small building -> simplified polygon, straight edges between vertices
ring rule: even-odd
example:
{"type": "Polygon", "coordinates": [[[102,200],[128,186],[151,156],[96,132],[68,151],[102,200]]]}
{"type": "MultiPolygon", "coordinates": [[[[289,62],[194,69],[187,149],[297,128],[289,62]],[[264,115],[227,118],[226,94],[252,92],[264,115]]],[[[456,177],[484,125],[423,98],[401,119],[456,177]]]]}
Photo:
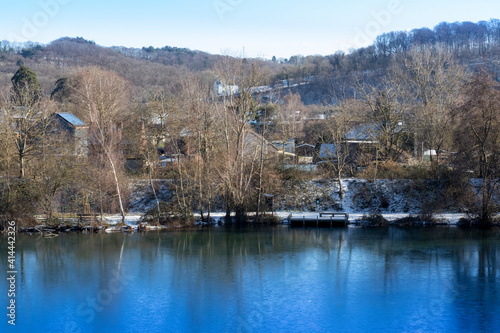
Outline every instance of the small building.
{"type": "Polygon", "coordinates": [[[295,147],[295,153],[298,165],[299,164],[309,164],[313,163],[314,152],[315,150],[315,146],[310,144],[302,144],[295,147]]]}
{"type": "Polygon", "coordinates": [[[74,143],[74,155],[79,156],[88,154],[88,125],[87,125],[77,117],[71,113],[56,113],[51,116],[53,132],[57,132],[59,134],[65,133],[70,143],[74,143]]]}
{"type": "Polygon", "coordinates": [[[380,130],[377,125],[369,124],[359,124],[354,126],[348,131],[346,135],[345,142],[349,143],[362,144],[374,144],[378,142],[374,139],[375,135],[380,130]]]}
{"type": "Polygon", "coordinates": [[[236,85],[231,85],[225,84],[219,81],[215,81],[214,84],[214,91],[215,95],[220,96],[230,96],[235,95],[239,93],[239,87],[236,85]]]}
{"type": "Polygon", "coordinates": [[[327,161],[336,159],[336,149],[335,144],[321,144],[320,149],[318,156],[319,160],[323,161],[327,161]]]}
{"type": "Polygon", "coordinates": [[[285,154],[277,148],[277,147],[267,140],[261,135],[251,130],[246,132],[245,139],[244,144],[243,142],[244,148],[244,154],[248,156],[254,156],[255,152],[260,150],[261,146],[264,150],[264,155],[268,158],[272,156],[275,156],[279,154],[285,154]]]}
{"type": "Polygon", "coordinates": [[[276,140],[272,141],[272,143],[275,147],[284,152],[290,153],[294,153],[295,151],[295,139],[293,138],[283,141],[281,140],[276,140]]]}

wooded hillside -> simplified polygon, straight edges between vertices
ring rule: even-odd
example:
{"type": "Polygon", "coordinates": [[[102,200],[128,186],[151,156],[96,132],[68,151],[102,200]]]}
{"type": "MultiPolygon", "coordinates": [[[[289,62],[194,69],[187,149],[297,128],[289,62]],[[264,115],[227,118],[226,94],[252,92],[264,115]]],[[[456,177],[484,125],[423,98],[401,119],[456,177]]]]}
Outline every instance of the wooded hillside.
{"type": "Polygon", "coordinates": [[[260,222],[267,207],[266,195],[278,195],[284,191],[284,184],[305,177],[336,178],[341,199],[343,177],[361,177],[375,181],[379,178],[437,179],[445,190],[438,193],[442,196],[454,196],[458,206],[482,223],[490,223],[499,207],[498,181],[500,173],[500,105],[498,80],[500,52],[500,20],[493,19],[488,22],[441,23],[432,30],[427,28],[383,34],[370,47],[324,56],[293,56],[288,59],[261,60],[218,55],[172,47],[138,49],[119,47],[105,48],[82,38],[62,38],[47,45],[0,42],[0,109],[2,113],[0,168],[2,179],[0,212],[7,218],[44,214],[49,220],[59,213],[101,214],[118,211],[124,217],[130,192],[129,181],[148,178],[157,206],[147,214],[156,223],[173,220],[192,221],[194,212],[199,212],[206,220],[214,209],[225,210],[228,218],[234,213],[236,222],[246,221],[250,212],[255,212],[255,221],[260,222]],[[160,201],[153,180],[157,178],[170,179],[172,197],[160,201]],[[479,193],[473,193],[470,181],[474,177],[482,180],[479,193]]]}

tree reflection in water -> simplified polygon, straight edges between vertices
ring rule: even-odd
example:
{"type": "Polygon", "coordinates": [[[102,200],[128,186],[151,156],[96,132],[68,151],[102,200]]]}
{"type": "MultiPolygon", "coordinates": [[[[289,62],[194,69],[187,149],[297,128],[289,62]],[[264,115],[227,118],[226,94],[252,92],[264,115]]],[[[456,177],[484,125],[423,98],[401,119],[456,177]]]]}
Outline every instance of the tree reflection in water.
{"type": "MultiPolygon", "coordinates": [[[[450,228],[430,228],[416,229],[388,228],[296,229],[281,226],[270,228],[221,228],[184,232],[152,232],[141,234],[68,234],[49,239],[33,235],[19,235],[17,240],[18,288],[19,315],[24,314],[18,325],[26,331],[63,331],[70,321],[82,330],[132,331],[146,327],[151,331],[340,331],[491,331],[500,326],[497,263],[499,247],[499,231],[450,228]],[[127,279],[123,290],[110,294],[89,323],[90,315],[81,309],[81,305],[109,290],[118,269],[127,279]]],[[[8,256],[0,256],[0,261],[6,268],[8,256]]],[[[0,288],[7,290],[6,279],[2,278],[0,288]]],[[[0,238],[0,246],[7,248],[6,238],[0,238]]]]}

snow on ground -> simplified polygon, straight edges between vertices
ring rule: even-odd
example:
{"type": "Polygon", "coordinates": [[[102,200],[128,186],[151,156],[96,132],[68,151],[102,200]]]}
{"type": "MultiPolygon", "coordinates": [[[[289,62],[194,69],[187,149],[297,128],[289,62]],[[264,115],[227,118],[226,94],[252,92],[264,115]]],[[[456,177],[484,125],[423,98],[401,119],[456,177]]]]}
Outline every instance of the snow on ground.
{"type": "MultiPolygon", "coordinates": [[[[309,217],[313,217],[317,216],[320,212],[288,211],[279,211],[274,213],[281,219],[286,219],[290,214],[309,217]]],[[[435,218],[442,220],[447,223],[452,224],[456,224],[460,218],[464,217],[464,214],[451,213],[437,214],[436,213],[435,218]]],[[[394,221],[409,216],[409,213],[386,213],[382,216],[389,221],[394,221]]],[[[348,212],[349,216],[349,222],[353,223],[357,220],[362,218],[365,213],[360,213],[348,212]]]]}
{"type": "Polygon", "coordinates": [[[311,210],[332,211],[330,210],[352,213],[358,213],[379,211],[382,213],[399,213],[416,214],[420,212],[421,208],[421,203],[419,200],[419,193],[415,193],[409,186],[409,181],[385,180],[379,180],[375,183],[367,180],[350,178],[342,180],[342,186],[343,198],[340,197],[338,180],[309,180],[294,186],[289,186],[285,194],[277,196],[275,202],[275,209],[280,210],[311,211],[311,210]]]}
{"type": "MultiPolygon", "coordinates": [[[[277,211],[272,213],[280,218],[281,221],[285,220],[290,214],[310,217],[314,217],[322,212],[299,211],[277,211]]],[[[436,214],[435,217],[449,224],[455,224],[465,215],[456,213],[444,213],[442,214],[436,214]]],[[[137,225],[142,215],[134,214],[127,214],[125,218],[125,223],[133,228],[137,228],[137,225]]],[[[116,226],[121,223],[121,215],[109,215],[104,217],[104,222],[112,226],[116,226]]],[[[408,216],[408,213],[386,213],[381,215],[389,221],[394,221],[408,216]]],[[[218,225],[219,222],[224,223],[225,212],[212,212],[211,215],[214,221],[214,225],[218,225]]],[[[348,212],[349,216],[349,222],[353,223],[357,220],[363,217],[364,213],[348,212]]],[[[196,214],[195,217],[199,217],[196,214]]]]}
{"type": "MultiPolygon", "coordinates": [[[[131,198],[129,206],[129,211],[136,213],[143,213],[155,207],[156,203],[152,189],[149,180],[141,180],[135,182],[131,188],[132,192],[131,198]]],[[[160,201],[171,200],[172,194],[168,189],[168,184],[169,180],[155,179],[152,181],[155,187],[156,192],[157,196],[160,201]]]]}
{"type": "MultiPolygon", "coordinates": [[[[117,215],[107,215],[103,216],[103,222],[110,225],[116,225],[121,223],[122,222],[122,218],[120,214],[115,214],[117,215]]],[[[125,219],[125,223],[132,226],[137,224],[140,219],[142,215],[135,213],[133,214],[126,214],[125,219]]]]}
{"type": "MultiPolygon", "coordinates": [[[[422,209],[421,197],[425,194],[415,192],[411,187],[409,181],[401,180],[378,180],[377,183],[362,179],[348,178],[342,180],[343,198],[339,197],[339,188],[337,180],[327,179],[307,180],[290,187],[282,194],[275,197],[275,213],[280,219],[284,219],[291,213],[299,214],[307,216],[315,216],[320,212],[344,212],[349,214],[349,219],[351,223],[365,215],[379,211],[387,220],[392,221],[406,217],[412,214],[418,214],[422,209]]],[[[136,182],[133,187],[131,203],[129,207],[130,214],[126,216],[126,224],[135,226],[144,212],[154,207],[156,203],[148,180],[136,182]]],[[[171,200],[172,194],[168,189],[168,180],[153,180],[160,200],[171,200]]],[[[434,216],[448,223],[455,224],[464,215],[454,212],[443,212],[434,216]]],[[[216,224],[224,221],[225,212],[210,212],[216,224]]],[[[121,222],[121,215],[105,216],[105,221],[110,224],[116,224],[121,222]]]]}

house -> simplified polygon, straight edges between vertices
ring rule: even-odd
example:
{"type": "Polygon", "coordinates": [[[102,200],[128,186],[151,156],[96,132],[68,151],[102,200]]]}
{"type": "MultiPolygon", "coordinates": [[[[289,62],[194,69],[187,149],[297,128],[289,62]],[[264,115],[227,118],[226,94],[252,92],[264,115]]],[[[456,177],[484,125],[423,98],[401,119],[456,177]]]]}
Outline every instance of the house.
{"type": "Polygon", "coordinates": [[[261,135],[251,130],[246,131],[244,146],[244,151],[245,155],[250,155],[255,153],[255,152],[259,151],[262,146],[264,150],[264,155],[269,156],[275,156],[279,154],[284,154],[284,152],[267,140],[261,135]]]}
{"type": "MultiPolygon", "coordinates": [[[[166,167],[175,163],[181,163],[184,161],[195,160],[201,158],[197,154],[195,148],[191,147],[189,138],[194,136],[194,133],[184,130],[180,134],[180,138],[174,142],[166,142],[159,147],[158,146],[159,161],[157,164],[158,167],[166,167]]],[[[260,158],[260,150],[262,147],[263,151],[264,159],[269,159],[283,155],[288,156],[294,156],[294,153],[284,153],[261,135],[252,130],[250,127],[247,127],[244,133],[243,150],[243,157],[250,160],[260,158]]],[[[235,147],[230,147],[231,149],[235,149],[235,147]]]]}
{"type": "Polygon", "coordinates": [[[174,163],[182,162],[190,157],[188,144],[187,146],[184,141],[178,140],[174,145],[162,143],[161,147],[157,148],[159,156],[159,161],[157,166],[162,167],[166,167],[174,163]]]}
{"type": "Polygon", "coordinates": [[[349,143],[364,144],[372,144],[377,143],[377,140],[375,139],[376,133],[381,130],[377,126],[370,124],[357,124],[350,129],[346,135],[345,142],[349,143]]]}
{"type": "Polygon", "coordinates": [[[310,144],[302,144],[297,146],[296,145],[295,150],[296,160],[298,164],[309,164],[313,163],[314,152],[315,150],[315,146],[310,144]]]}
{"type": "Polygon", "coordinates": [[[157,165],[157,166],[165,168],[166,167],[171,164],[176,163],[180,161],[186,157],[179,155],[168,154],[170,155],[163,155],[159,157],[159,161],[157,165]]]}
{"type": "Polygon", "coordinates": [[[331,143],[323,143],[325,144],[321,144],[320,149],[318,156],[319,160],[322,161],[330,161],[335,159],[336,157],[336,145],[331,143]]]}
{"type": "Polygon", "coordinates": [[[215,95],[220,96],[218,97],[237,95],[239,92],[239,87],[236,85],[231,85],[225,84],[219,81],[215,81],[214,84],[214,91],[215,95]]]}
{"type": "Polygon", "coordinates": [[[375,157],[374,145],[379,142],[374,138],[377,130],[377,127],[371,124],[357,124],[352,126],[345,136],[341,143],[326,143],[321,145],[315,162],[320,162],[335,161],[339,152],[346,157],[350,164],[357,165],[366,163],[367,160],[373,160],[375,157]]]}
{"type": "Polygon", "coordinates": [[[65,134],[69,143],[73,144],[73,154],[77,156],[88,155],[88,126],[76,116],[70,113],[55,113],[51,115],[51,121],[52,133],[65,134]]]}
{"type": "Polygon", "coordinates": [[[295,151],[295,139],[293,138],[283,141],[281,140],[276,140],[272,141],[272,144],[278,148],[280,150],[284,152],[290,153],[294,153],[295,151]]]}
{"type": "Polygon", "coordinates": [[[82,121],[71,113],[55,113],[45,117],[43,112],[33,112],[32,109],[24,107],[12,107],[10,110],[0,109],[0,121],[4,122],[12,128],[17,136],[21,136],[30,141],[29,145],[38,146],[42,143],[41,139],[45,134],[49,134],[48,138],[55,139],[60,142],[49,147],[45,146],[45,153],[50,154],[61,154],[64,145],[61,143],[70,144],[70,154],[75,155],[88,155],[88,126],[82,121]]]}

